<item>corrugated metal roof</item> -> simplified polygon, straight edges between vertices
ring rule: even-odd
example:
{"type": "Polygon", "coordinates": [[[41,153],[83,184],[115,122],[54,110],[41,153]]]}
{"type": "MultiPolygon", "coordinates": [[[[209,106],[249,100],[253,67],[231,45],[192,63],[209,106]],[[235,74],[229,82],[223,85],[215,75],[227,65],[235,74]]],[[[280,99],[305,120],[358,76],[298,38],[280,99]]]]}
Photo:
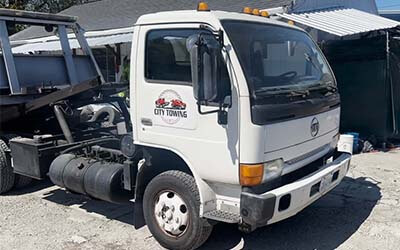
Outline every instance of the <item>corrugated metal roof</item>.
{"type": "MultiPolygon", "coordinates": [[[[61,45],[59,40],[53,40],[51,41],[37,42],[25,44],[17,47],[12,48],[13,53],[24,54],[33,52],[44,51],[61,51],[61,45]]],[[[119,34],[104,36],[87,38],[87,41],[90,47],[102,46],[111,44],[126,43],[132,41],[133,33],[126,33],[124,34],[119,34]]],[[[80,48],[79,42],[75,39],[69,39],[70,47],[73,49],[80,48]]]]}
{"type": "Polygon", "coordinates": [[[400,23],[396,21],[358,10],[354,9],[343,9],[340,8],[336,9],[331,9],[322,11],[318,11],[302,13],[297,13],[289,14],[285,13],[277,15],[283,18],[329,33],[342,37],[371,31],[388,29],[398,27],[400,23]]]}

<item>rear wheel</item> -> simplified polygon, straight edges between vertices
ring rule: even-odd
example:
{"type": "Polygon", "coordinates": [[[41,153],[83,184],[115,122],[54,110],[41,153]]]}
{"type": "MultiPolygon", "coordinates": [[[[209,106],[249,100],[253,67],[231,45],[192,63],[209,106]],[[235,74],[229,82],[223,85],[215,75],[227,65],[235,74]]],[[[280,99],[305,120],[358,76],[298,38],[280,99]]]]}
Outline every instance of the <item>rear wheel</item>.
{"type": "Polygon", "coordinates": [[[15,177],[12,167],[8,163],[6,157],[6,153],[5,153],[8,149],[8,147],[6,143],[2,140],[0,140],[0,194],[6,193],[7,192],[11,190],[14,185],[15,177]]]}
{"type": "Polygon", "coordinates": [[[157,241],[164,247],[170,249],[188,250],[198,248],[207,240],[211,233],[212,229],[212,225],[205,219],[199,217],[200,197],[194,178],[186,173],[179,171],[167,171],[154,178],[148,185],[145,191],[143,200],[144,212],[144,216],[149,229],[157,241]]]}
{"type": "Polygon", "coordinates": [[[16,189],[20,189],[26,187],[31,184],[33,180],[32,179],[32,178],[26,176],[18,175],[20,174],[15,174],[15,182],[14,186],[16,189]]]}
{"type": "MultiPolygon", "coordinates": [[[[16,189],[20,189],[25,187],[32,183],[32,179],[29,177],[24,176],[17,174],[13,174],[15,175],[14,180],[14,186],[16,189]]],[[[5,145],[7,148],[8,150],[10,143],[9,145],[9,141],[15,138],[17,138],[20,136],[13,134],[7,134],[2,136],[4,138],[6,143],[5,145]]],[[[10,167],[11,169],[11,166],[10,167]]]]}

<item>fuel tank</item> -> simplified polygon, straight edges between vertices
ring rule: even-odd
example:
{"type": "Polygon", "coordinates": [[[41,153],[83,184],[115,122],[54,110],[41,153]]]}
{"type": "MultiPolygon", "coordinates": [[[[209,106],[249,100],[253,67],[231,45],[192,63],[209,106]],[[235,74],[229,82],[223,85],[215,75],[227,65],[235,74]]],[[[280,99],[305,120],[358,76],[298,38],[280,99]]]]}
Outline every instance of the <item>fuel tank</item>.
{"type": "Polygon", "coordinates": [[[133,193],[128,191],[123,188],[123,165],[106,161],[82,157],[78,157],[72,154],[64,154],[57,157],[51,164],[49,172],[49,176],[52,182],[57,185],[73,192],[86,195],[93,198],[111,202],[114,203],[124,203],[133,198],[133,193]]]}

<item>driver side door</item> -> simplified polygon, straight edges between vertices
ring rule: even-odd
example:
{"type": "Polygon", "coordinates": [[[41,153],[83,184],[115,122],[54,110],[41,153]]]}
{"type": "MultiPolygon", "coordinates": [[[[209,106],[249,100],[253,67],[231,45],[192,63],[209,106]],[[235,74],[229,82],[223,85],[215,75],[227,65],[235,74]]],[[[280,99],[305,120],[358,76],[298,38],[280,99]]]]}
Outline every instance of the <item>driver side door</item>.
{"type": "MultiPolygon", "coordinates": [[[[218,124],[218,118],[216,113],[207,115],[199,115],[198,106],[193,93],[191,70],[190,55],[186,47],[187,39],[191,36],[205,31],[200,28],[200,24],[170,24],[166,25],[140,26],[136,58],[135,95],[135,113],[137,138],[135,138],[137,144],[145,145],[170,150],[182,157],[196,172],[200,177],[206,180],[231,183],[238,181],[237,167],[238,163],[238,121],[237,102],[232,103],[236,108],[228,109],[228,125],[223,126],[218,124]],[[209,171],[214,166],[220,167],[218,172],[209,171]]],[[[203,109],[215,109],[215,107],[203,107],[203,109]]]]}

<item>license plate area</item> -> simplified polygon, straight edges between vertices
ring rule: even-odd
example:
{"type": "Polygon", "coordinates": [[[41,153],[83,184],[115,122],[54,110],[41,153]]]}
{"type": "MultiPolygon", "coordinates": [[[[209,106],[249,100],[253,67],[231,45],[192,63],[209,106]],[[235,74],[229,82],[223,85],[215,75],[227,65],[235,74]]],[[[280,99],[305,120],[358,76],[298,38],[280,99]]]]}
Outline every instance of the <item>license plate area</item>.
{"type": "Polygon", "coordinates": [[[331,185],[334,182],[338,179],[340,169],[336,171],[328,174],[321,178],[321,180],[313,185],[310,190],[310,198],[318,193],[324,193],[331,185]]]}

